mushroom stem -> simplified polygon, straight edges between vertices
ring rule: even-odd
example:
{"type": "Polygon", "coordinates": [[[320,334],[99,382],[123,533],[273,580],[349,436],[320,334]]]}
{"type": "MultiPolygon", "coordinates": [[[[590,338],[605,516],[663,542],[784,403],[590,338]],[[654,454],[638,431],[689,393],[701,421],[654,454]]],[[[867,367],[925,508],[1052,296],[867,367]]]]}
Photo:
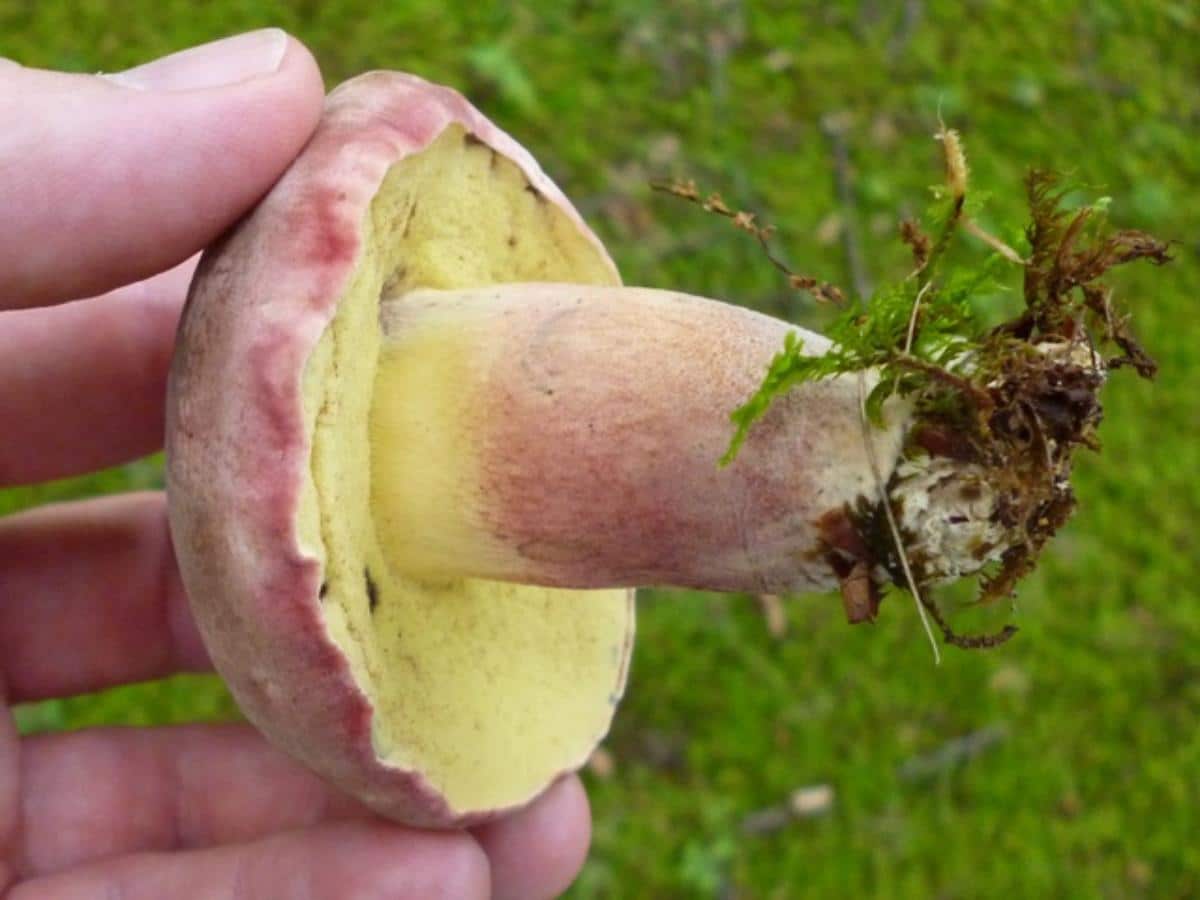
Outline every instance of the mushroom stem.
{"type": "MultiPolygon", "coordinates": [[[[836,587],[818,523],[823,516],[877,495],[860,414],[859,375],[805,384],[775,403],[729,467],[716,464],[731,438],[730,412],[750,397],[789,329],[813,352],[824,352],[828,340],[770,317],[717,301],[661,290],[533,283],[450,291],[422,290],[382,300],[381,319],[384,336],[371,414],[373,506],[376,524],[392,566],[412,577],[468,576],[578,588],[657,584],[727,591],[780,592],[836,587]]],[[[884,429],[870,428],[873,452],[885,479],[897,463],[905,424],[902,412],[889,408],[884,429]]]]}

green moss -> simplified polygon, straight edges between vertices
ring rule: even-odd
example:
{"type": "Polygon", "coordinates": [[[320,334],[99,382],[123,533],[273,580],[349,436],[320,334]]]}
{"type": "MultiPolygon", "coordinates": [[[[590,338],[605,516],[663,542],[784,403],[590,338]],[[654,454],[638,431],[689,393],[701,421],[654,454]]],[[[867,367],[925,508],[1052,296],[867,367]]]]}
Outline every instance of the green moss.
{"type": "MultiPolygon", "coordinates": [[[[894,394],[910,399],[921,418],[954,425],[968,442],[988,441],[990,429],[980,414],[990,414],[998,393],[991,388],[1038,343],[1079,340],[1083,331],[1099,359],[1110,368],[1126,365],[1151,378],[1158,368],[1134,337],[1108,286],[1100,281],[1111,267],[1144,258],[1161,265],[1169,260],[1166,244],[1136,230],[1113,231],[1105,226],[1109,197],[1075,209],[1063,208],[1068,192],[1056,175],[1034,170],[1025,179],[1030,218],[1025,230],[1025,257],[974,225],[977,212],[966,218],[965,167],[956,134],[942,132],[943,144],[952,144],[962,183],[954,189],[936,188],[941,196],[922,224],[909,219],[901,223],[900,234],[914,255],[910,273],[877,289],[871,297],[846,304],[824,331],[834,344],[826,353],[811,355],[794,333],[789,333],[756,392],[730,415],[736,429],[720,465],[732,463],[752,428],[776,399],[799,384],[869,369],[880,370],[880,382],[866,399],[865,410],[871,422],[881,423],[883,404],[894,394]],[[986,329],[987,310],[980,301],[1002,290],[1000,267],[1011,262],[1012,281],[1021,281],[1022,307],[1014,316],[986,329]],[[974,235],[997,250],[973,266],[942,271],[947,249],[968,223],[974,235]],[[1119,355],[1103,359],[1105,350],[1119,355]]],[[[1022,392],[1011,399],[1022,404],[1032,399],[1022,392]]]]}

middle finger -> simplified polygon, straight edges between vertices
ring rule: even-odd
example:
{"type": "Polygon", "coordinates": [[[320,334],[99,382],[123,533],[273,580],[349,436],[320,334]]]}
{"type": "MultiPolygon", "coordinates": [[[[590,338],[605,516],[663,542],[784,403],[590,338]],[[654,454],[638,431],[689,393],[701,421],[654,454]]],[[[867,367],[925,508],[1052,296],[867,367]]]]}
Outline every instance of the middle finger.
{"type": "Polygon", "coordinates": [[[66,696],[182,672],[207,670],[211,666],[186,602],[168,533],[165,499],[161,493],[149,492],[52,505],[0,519],[0,674],[12,703],[66,696]]]}
{"type": "Polygon", "coordinates": [[[0,486],[35,482],[91,471],[151,453],[162,446],[166,381],[177,323],[195,263],[193,259],[162,274],[98,298],[52,307],[0,312],[0,420],[11,425],[0,435],[0,486]]]}

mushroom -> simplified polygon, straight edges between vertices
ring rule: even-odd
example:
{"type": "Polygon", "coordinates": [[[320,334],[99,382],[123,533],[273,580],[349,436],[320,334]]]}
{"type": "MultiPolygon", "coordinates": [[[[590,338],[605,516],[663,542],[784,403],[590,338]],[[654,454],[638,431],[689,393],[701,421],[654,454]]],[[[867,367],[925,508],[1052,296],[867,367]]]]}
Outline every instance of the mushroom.
{"type": "Polygon", "coordinates": [[[167,441],[170,521],[184,583],[210,653],[246,716],[278,745],[385,816],[420,826],[449,827],[478,822],[530,801],[563,773],[580,767],[605,734],[625,684],[634,632],[633,586],[657,584],[757,593],[828,589],[846,577],[835,516],[878,490],[874,467],[890,473],[900,453],[906,412],[889,404],[884,425],[864,429],[859,412],[863,375],[807,384],[773,406],[731,467],[716,466],[730,438],[729,413],[751,393],[787,332],[799,332],[811,353],[829,346],[823,338],[747,309],[669,291],[623,287],[603,246],[528,153],[454,92],[409,75],[375,71],[332,91],[320,126],[301,156],[252,213],[204,254],[185,310],[169,385],[167,441]]]}

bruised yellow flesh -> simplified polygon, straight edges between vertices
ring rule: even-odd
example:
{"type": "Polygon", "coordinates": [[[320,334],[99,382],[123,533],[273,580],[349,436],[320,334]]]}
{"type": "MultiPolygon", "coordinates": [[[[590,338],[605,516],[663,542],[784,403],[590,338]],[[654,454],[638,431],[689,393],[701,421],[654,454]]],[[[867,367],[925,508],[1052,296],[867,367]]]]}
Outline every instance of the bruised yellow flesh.
{"type": "Polygon", "coordinates": [[[427,149],[391,167],[364,223],[364,254],[334,319],[305,368],[305,405],[312,427],[312,479],[306,485],[299,530],[306,547],[324,563],[325,595],[322,604],[328,631],[350,661],[355,678],[375,707],[373,742],[384,762],[420,773],[457,813],[502,808],[526,801],[562,770],[578,766],[607,729],[624,680],[633,628],[632,596],[627,590],[572,591],[414,573],[386,555],[388,523],[375,516],[372,493],[399,480],[429,476],[471,479],[474,464],[466,447],[448,446],[433,459],[408,453],[404,435],[390,435],[383,445],[372,441],[372,404],[440,404],[450,400],[450,386],[423,376],[419,366],[401,383],[380,372],[379,299],[422,287],[451,289],[509,281],[546,280],[614,284],[615,276],[598,251],[554,204],[536,195],[519,168],[452,126],[427,149]]]}

